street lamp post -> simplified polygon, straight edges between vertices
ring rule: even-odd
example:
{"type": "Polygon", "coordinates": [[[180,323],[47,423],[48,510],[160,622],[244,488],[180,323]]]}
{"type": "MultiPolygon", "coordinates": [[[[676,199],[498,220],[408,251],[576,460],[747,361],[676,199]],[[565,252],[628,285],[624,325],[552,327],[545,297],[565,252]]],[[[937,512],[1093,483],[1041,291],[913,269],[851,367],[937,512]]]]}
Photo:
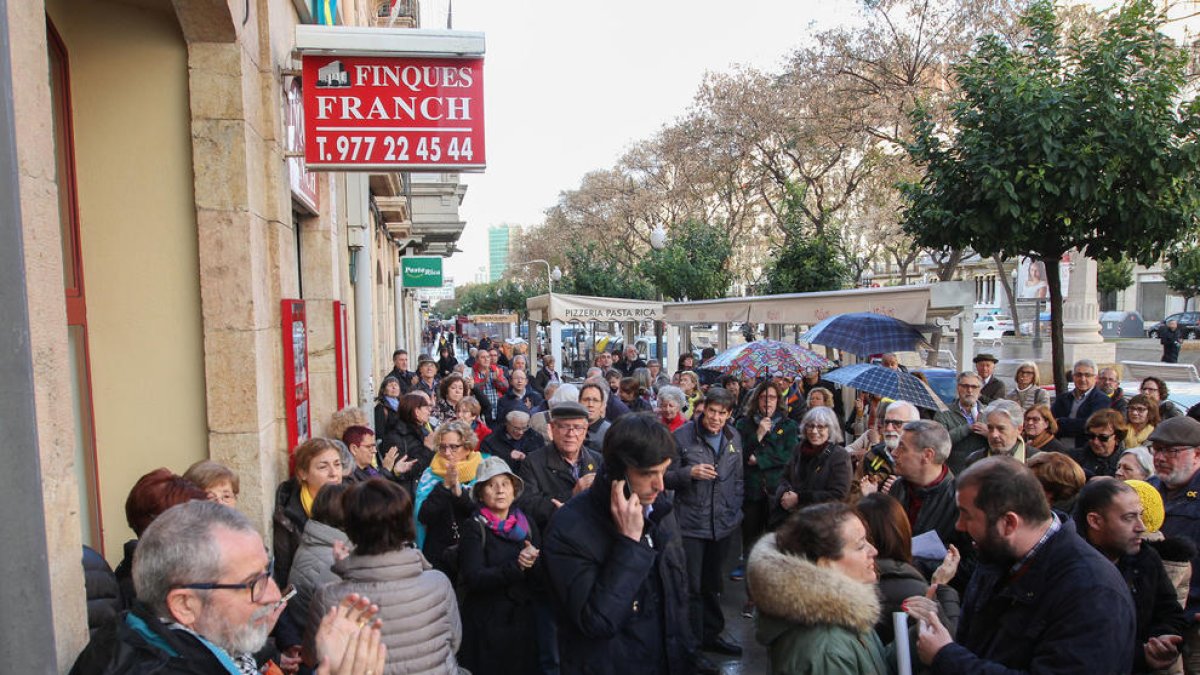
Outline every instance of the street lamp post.
{"type": "MultiPolygon", "coordinates": [[[[656,356],[659,361],[663,372],[668,372],[667,365],[667,359],[664,353],[664,323],[656,320],[655,325],[656,356]]],[[[663,250],[667,244],[667,233],[665,229],[661,224],[657,224],[652,230],[650,234],[650,243],[652,248],[656,250],[663,250]]],[[[657,298],[661,304],[663,298],[661,290],[657,289],[657,298]]]]}
{"type": "Polygon", "coordinates": [[[553,282],[562,279],[562,272],[560,268],[556,266],[552,269],[548,261],[541,259],[535,259],[529,261],[511,264],[512,267],[516,267],[537,264],[541,264],[546,266],[549,291],[553,293],[553,282]]]}

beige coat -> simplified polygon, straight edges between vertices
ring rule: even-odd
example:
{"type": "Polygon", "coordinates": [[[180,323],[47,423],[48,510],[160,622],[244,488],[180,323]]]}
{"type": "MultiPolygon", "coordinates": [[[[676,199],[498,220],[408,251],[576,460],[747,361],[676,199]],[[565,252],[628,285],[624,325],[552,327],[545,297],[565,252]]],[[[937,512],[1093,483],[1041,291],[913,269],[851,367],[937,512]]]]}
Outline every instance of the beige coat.
{"type": "Polygon", "coordinates": [[[384,675],[431,674],[455,674],[459,672],[455,656],[461,642],[462,627],[453,586],[445,575],[435,570],[418,550],[408,548],[372,556],[351,556],[332,568],[343,580],[324,586],[315,596],[310,607],[309,632],[305,643],[311,648],[311,632],[319,623],[321,616],[349,593],[364,595],[380,607],[383,639],[388,651],[384,675]]]}

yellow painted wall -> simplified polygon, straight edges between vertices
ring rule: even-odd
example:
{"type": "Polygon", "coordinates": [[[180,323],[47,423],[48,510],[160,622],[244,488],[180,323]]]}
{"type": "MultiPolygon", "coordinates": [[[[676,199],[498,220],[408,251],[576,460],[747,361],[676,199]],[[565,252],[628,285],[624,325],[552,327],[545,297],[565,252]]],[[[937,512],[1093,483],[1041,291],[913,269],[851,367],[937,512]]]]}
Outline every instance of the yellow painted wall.
{"type": "Polygon", "coordinates": [[[125,522],[124,503],[129,490],[140,475],[163,465],[180,474],[194,461],[208,456],[196,222],[193,191],[186,46],[169,2],[150,0],[139,5],[101,0],[70,2],[51,0],[46,8],[67,47],[71,75],[82,249],[86,288],[101,505],[106,556],[115,564],[121,558],[121,543],[133,535],[125,522]]]}

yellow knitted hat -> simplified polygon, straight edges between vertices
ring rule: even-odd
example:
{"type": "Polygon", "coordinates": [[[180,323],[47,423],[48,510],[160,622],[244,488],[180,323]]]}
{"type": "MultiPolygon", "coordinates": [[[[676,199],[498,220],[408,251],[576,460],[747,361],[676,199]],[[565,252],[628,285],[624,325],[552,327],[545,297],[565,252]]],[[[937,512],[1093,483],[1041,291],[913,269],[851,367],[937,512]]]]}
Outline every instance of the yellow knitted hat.
{"type": "Polygon", "coordinates": [[[1140,480],[1127,480],[1126,483],[1136,491],[1143,505],[1143,523],[1147,532],[1157,532],[1163,524],[1164,518],[1164,506],[1160,493],[1148,483],[1140,480]]]}

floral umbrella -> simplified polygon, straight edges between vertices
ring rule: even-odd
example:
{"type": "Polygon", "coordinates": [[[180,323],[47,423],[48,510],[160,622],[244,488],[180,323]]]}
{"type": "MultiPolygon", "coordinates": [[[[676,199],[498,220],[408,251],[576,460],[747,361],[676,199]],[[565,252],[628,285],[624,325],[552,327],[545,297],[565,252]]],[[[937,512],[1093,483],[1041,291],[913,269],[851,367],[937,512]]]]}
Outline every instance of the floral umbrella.
{"type": "Polygon", "coordinates": [[[759,340],[727,349],[700,367],[727,373],[735,373],[745,377],[763,378],[779,372],[794,379],[805,369],[811,367],[822,369],[830,367],[834,364],[824,357],[796,344],[771,340],[759,340]]]}

